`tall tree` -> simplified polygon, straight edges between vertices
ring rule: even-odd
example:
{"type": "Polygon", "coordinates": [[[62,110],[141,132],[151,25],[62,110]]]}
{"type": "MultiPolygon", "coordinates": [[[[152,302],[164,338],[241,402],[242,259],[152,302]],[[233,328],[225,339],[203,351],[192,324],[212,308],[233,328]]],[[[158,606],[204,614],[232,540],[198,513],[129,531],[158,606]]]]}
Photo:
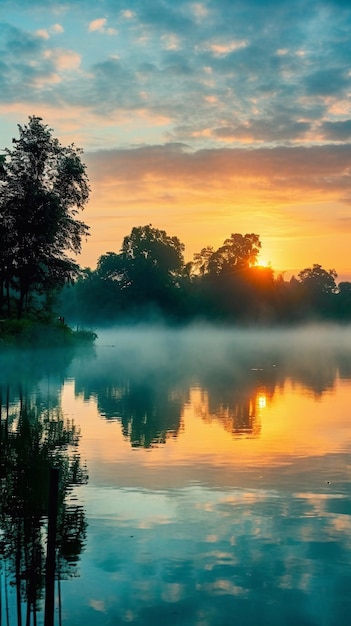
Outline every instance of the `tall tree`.
{"type": "Polygon", "coordinates": [[[89,186],[85,166],[81,160],[82,151],[72,144],[67,147],[62,146],[57,138],[52,137],[52,129],[45,125],[40,117],[31,116],[27,125],[18,125],[20,139],[13,139],[14,149],[6,149],[0,172],[0,208],[1,242],[0,265],[1,295],[6,287],[8,308],[10,307],[9,288],[18,294],[17,305],[17,313],[20,318],[33,293],[48,295],[56,288],[71,280],[79,271],[77,263],[68,255],[80,253],[82,238],[88,235],[88,226],[77,218],[77,214],[83,209],[89,198],[89,186]]]}
{"type": "Polygon", "coordinates": [[[177,286],[184,264],[183,254],[184,246],[177,237],[167,235],[166,231],[160,230],[149,225],[138,227],[134,227],[129,235],[124,238],[120,254],[120,259],[124,267],[123,276],[124,283],[137,299],[158,301],[161,305],[166,295],[166,291],[177,286]]]}

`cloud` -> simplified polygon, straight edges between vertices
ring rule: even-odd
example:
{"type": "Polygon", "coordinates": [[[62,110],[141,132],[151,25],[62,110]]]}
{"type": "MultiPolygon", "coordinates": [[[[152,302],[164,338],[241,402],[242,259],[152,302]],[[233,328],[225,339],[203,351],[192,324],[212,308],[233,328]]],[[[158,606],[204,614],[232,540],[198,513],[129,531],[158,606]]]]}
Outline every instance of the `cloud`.
{"type": "Polygon", "coordinates": [[[124,19],[129,20],[130,20],[136,17],[136,13],[135,12],[131,10],[126,9],[122,11],[121,10],[121,15],[124,19]]]}
{"type": "Polygon", "coordinates": [[[235,126],[223,126],[214,130],[213,135],[221,139],[229,141],[240,141],[248,143],[259,142],[273,143],[278,142],[297,141],[302,139],[308,135],[311,130],[311,122],[296,120],[290,116],[280,115],[263,119],[248,119],[245,124],[239,124],[235,126]]]}
{"type": "Polygon", "coordinates": [[[227,42],[208,43],[203,46],[203,49],[211,51],[213,55],[219,57],[226,56],[231,52],[245,48],[250,44],[247,40],[235,40],[227,42]]]}
{"type": "Polygon", "coordinates": [[[51,89],[50,88],[54,85],[61,83],[61,77],[55,71],[50,73],[46,73],[42,75],[38,74],[32,77],[30,84],[31,88],[40,91],[47,88],[51,89]]]}
{"type": "Polygon", "coordinates": [[[0,23],[0,40],[2,45],[1,52],[7,57],[10,55],[16,58],[28,56],[32,57],[42,49],[43,41],[43,37],[39,35],[29,33],[18,28],[5,23],[0,23]]]}
{"type": "Polygon", "coordinates": [[[81,58],[79,54],[74,51],[70,50],[66,50],[58,48],[50,49],[44,52],[44,58],[51,60],[55,68],[59,72],[72,71],[78,69],[81,62],[81,58]]]}
{"type": "Polygon", "coordinates": [[[346,89],[351,87],[351,78],[348,71],[347,73],[344,68],[338,67],[332,67],[324,69],[319,69],[316,71],[307,75],[304,80],[305,88],[307,95],[318,96],[341,95],[346,89]]]}
{"type": "Polygon", "coordinates": [[[208,16],[210,10],[206,7],[205,3],[203,3],[197,2],[199,3],[194,3],[190,5],[190,9],[192,10],[195,17],[199,22],[208,16]]]}
{"type": "Polygon", "coordinates": [[[43,39],[47,40],[51,37],[46,29],[38,29],[35,34],[39,37],[43,39]]]}
{"type": "Polygon", "coordinates": [[[180,45],[179,38],[178,36],[171,34],[165,34],[167,35],[162,35],[161,40],[166,50],[178,50],[180,45]]]}
{"type": "MultiPolygon", "coordinates": [[[[69,13],[63,13],[59,23],[41,30],[41,36],[19,30],[14,38],[7,34],[1,57],[6,69],[4,85],[0,98],[10,102],[26,96],[29,84],[36,87],[30,95],[33,101],[51,103],[56,99],[68,106],[83,106],[103,118],[130,111],[131,120],[142,109],[150,119],[162,117],[169,120],[167,131],[161,138],[158,132],[153,140],[190,142],[199,147],[257,142],[275,145],[297,142],[320,142],[328,131],[321,124],[339,122],[334,111],[338,101],[346,103],[350,84],[348,23],[343,12],[323,9],[315,0],[311,4],[270,1],[264,4],[249,0],[239,12],[237,3],[225,0],[197,2],[160,0],[150,3],[131,2],[117,6],[112,0],[105,0],[103,13],[98,13],[101,2],[75,0],[68,17],[75,19],[76,37],[73,51],[71,41],[63,36],[69,13]],[[51,44],[54,33],[62,35],[62,49],[71,50],[60,60],[51,44]],[[84,23],[91,34],[120,35],[113,43],[92,36],[87,44],[84,39],[84,23]],[[73,90],[71,76],[64,77],[62,73],[76,71],[75,86],[73,90]]],[[[33,0],[33,10],[40,2],[33,0]]],[[[350,114],[345,112],[341,118],[348,118],[350,114]]]]}
{"type": "Polygon", "coordinates": [[[100,32],[104,32],[107,21],[107,19],[105,18],[100,18],[93,20],[89,25],[89,32],[94,32],[98,31],[100,32]]]}
{"type": "Polygon", "coordinates": [[[40,29],[35,32],[35,35],[45,40],[51,39],[50,38],[50,36],[64,33],[64,29],[60,24],[56,23],[49,28],[47,29],[40,29]]]}
{"type": "Polygon", "coordinates": [[[107,18],[100,18],[92,21],[89,25],[89,32],[99,32],[105,34],[111,35],[115,35],[119,32],[114,28],[108,27],[106,26],[107,22],[107,18]]]}
{"type": "Polygon", "coordinates": [[[104,600],[98,600],[91,598],[89,602],[89,606],[91,606],[95,611],[103,613],[106,613],[106,609],[105,602],[104,600]]]}
{"type": "MultiPolygon", "coordinates": [[[[307,227],[318,235],[318,221],[341,231],[350,204],[351,78],[350,2],[339,0],[247,0],[241,3],[225,0],[155,0],[146,3],[139,0],[76,0],[60,3],[55,0],[0,0],[0,19],[8,23],[0,23],[0,106],[3,143],[16,134],[16,122],[25,123],[28,114],[40,114],[65,142],[74,141],[85,149],[94,192],[89,215],[121,216],[119,223],[127,227],[152,221],[168,230],[168,221],[172,222],[174,232],[187,233],[184,239],[201,238],[213,243],[212,237],[224,239],[233,224],[239,229],[258,223],[272,233],[307,227]]],[[[100,239],[110,239],[104,232],[100,239]]]]}
{"type": "Polygon", "coordinates": [[[61,34],[64,32],[64,28],[59,23],[55,23],[50,29],[50,32],[54,34],[61,34]]]}
{"type": "Polygon", "coordinates": [[[88,223],[94,224],[103,206],[106,219],[101,222],[91,241],[91,254],[100,255],[102,249],[118,250],[119,244],[133,226],[149,223],[177,235],[186,245],[187,258],[206,244],[219,246],[230,232],[258,232],[264,241],[276,242],[268,257],[275,268],[303,267],[314,262],[341,268],[349,245],[345,221],[349,214],[351,198],[351,144],[302,147],[204,149],[193,152],[188,146],[179,144],[138,147],[133,149],[107,150],[86,153],[84,157],[94,193],[86,213],[88,223]],[[108,228],[110,245],[105,237],[108,228]]]}
{"type": "Polygon", "coordinates": [[[343,142],[349,140],[351,137],[351,119],[346,119],[348,120],[336,121],[333,122],[329,121],[324,122],[321,126],[321,131],[324,138],[328,140],[335,141],[341,141],[343,142]]]}
{"type": "Polygon", "coordinates": [[[126,189],[132,185],[134,190],[150,189],[150,182],[156,189],[167,189],[170,194],[174,189],[190,196],[214,193],[227,198],[233,189],[240,190],[240,197],[272,198],[288,204],[295,203],[302,197],[310,202],[331,199],[341,202],[345,200],[351,202],[351,144],[341,146],[331,145],[316,147],[308,147],[241,149],[208,149],[192,152],[185,146],[178,143],[164,146],[151,146],[132,149],[100,151],[86,155],[94,179],[102,186],[113,181],[116,186],[122,186],[126,189]]]}

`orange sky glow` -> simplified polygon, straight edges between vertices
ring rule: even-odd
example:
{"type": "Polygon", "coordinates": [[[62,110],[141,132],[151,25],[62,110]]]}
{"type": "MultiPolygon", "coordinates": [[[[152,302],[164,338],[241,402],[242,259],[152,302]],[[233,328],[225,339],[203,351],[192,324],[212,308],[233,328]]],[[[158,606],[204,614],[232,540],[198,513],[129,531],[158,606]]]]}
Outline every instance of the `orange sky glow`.
{"type": "MultiPolygon", "coordinates": [[[[242,171],[240,150],[235,154],[227,153],[216,163],[219,154],[209,156],[210,163],[204,158],[202,163],[193,163],[192,155],[178,154],[179,161],[165,152],[164,159],[170,158],[168,165],[159,154],[150,166],[154,155],[146,153],[135,163],[122,164],[123,170],[130,168],[125,178],[120,178],[121,160],[107,164],[108,155],[95,155],[88,159],[93,191],[90,203],[85,213],[85,220],[93,225],[88,243],[84,244],[81,262],[91,266],[101,250],[118,252],[123,238],[134,225],[151,224],[179,237],[185,245],[185,256],[188,260],[205,245],[219,247],[232,232],[254,232],[260,235],[262,246],[261,256],[278,272],[286,271],[289,275],[320,261],[327,269],[335,268],[339,274],[351,275],[351,265],[348,261],[349,238],[347,228],[349,219],[347,203],[340,200],[340,189],[322,189],[318,181],[308,181],[302,171],[293,172],[289,162],[283,163],[289,172],[287,183],[283,185],[276,175],[270,153],[264,154],[262,166],[253,159],[249,171],[242,171]],[[195,171],[186,171],[186,160],[195,171]],[[119,206],[123,207],[122,213],[117,210],[119,206]]],[[[302,150],[302,159],[314,158],[306,154],[302,150]]]]}
{"type": "Polygon", "coordinates": [[[317,0],[301,5],[284,0],[267,11],[263,2],[250,0],[242,6],[229,0],[192,2],[188,0],[156,2],[152,11],[148,3],[78,0],[66,4],[36,0],[3,0],[0,9],[2,58],[0,102],[1,147],[11,147],[11,139],[17,135],[17,124],[25,124],[29,115],[40,115],[64,145],[73,142],[83,149],[91,186],[91,198],[82,216],[91,233],[78,260],[81,266],[95,268],[98,258],[108,251],[119,252],[124,237],[136,226],[150,224],[178,237],[185,246],[185,261],[207,244],[217,248],[233,233],[256,233],[261,237],[263,258],[277,273],[285,272],[286,278],[315,263],[337,271],[338,281],[351,279],[351,263],[349,259],[351,142],[351,84],[349,38],[351,8],[348,4],[317,0]]]}

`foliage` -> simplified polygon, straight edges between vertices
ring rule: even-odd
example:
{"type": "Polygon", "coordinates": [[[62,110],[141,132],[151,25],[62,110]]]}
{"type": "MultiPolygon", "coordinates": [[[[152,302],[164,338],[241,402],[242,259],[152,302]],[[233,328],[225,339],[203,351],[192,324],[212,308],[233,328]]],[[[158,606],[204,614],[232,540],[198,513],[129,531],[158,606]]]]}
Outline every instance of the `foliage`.
{"type": "Polygon", "coordinates": [[[325,270],[319,263],[303,270],[287,282],[282,275],[275,276],[272,268],[258,265],[257,260],[261,245],[259,235],[232,233],[217,250],[210,246],[202,248],[200,252],[194,255],[194,262],[185,263],[183,257],[184,246],[178,239],[149,225],[133,228],[130,235],[124,238],[120,253],[108,252],[100,257],[95,271],[85,269],[72,288],[64,290],[59,308],[76,320],[90,324],[135,321],[159,318],[178,323],[185,323],[193,319],[230,323],[250,324],[297,323],[307,319],[325,319],[346,321],[351,319],[351,283],[343,282],[336,286],[336,270],[325,270]]]}
{"type": "Polygon", "coordinates": [[[48,322],[23,317],[20,319],[6,319],[0,321],[0,346],[4,348],[8,346],[34,347],[38,348],[47,346],[54,347],[73,346],[79,344],[91,343],[96,339],[97,335],[92,331],[85,329],[80,329],[74,330],[59,320],[48,322]]]}
{"type": "Polygon", "coordinates": [[[89,196],[89,188],[85,167],[81,160],[81,151],[73,145],[64,148],[52,134],[52,130],[42,122],[41,118],[33,116],[25,126],[18,125],[20,139],[13,139],[14,149],[6,149],[0,173],[0,306],[7,316],[11,315],[12,301],[16,301],[18,318],[22,316],[24,310],[47,307],[51,292],[77,276],[79,268],[75,261],[67,255],[80,253],[82,238],[88,235],[88,226],[77,218],[78,212],[84,208],[89,196]]]}
{"type": "Polygon", "coordinates": [[[312,268],[306,268],[300,272],[298,275],[300,283],[310,291],[317,293],[324,294],[335,293],[337,289],[335,281],[337,274],[334,269],[326,270],[319,264],[314,264],[312,268]]]}
{"type": "Polygon", "coordinates": [[[135,298],[141,294],[157,298],[159,293],[176,284],[184,262],[183,256],[184,246],[177,237],[168,236],[165,231],[154,228],[150,225],[139,227],[134,227],[129,236],[125,237],[122,244],[120,257],[124,266],[123,271],[124,284],[132,289],[135,298]]]}
{"type": "Polygon", "coordinates": [[[88,270],[76,281],[75,289],[65,289],[59,305],[69,316],[81,319],[79,312],[84,301],[85,312],[82,321],[96,322],[97,319],[112,322],[116,317],[145,314],[151,310],[169,314],[178,308],[177,300],[180,295],[180,285],[186,277],[183,255],[184,246],[177,237],[171,237],[165,231],[154,228],[149,225],[134,228],[124,239],[119,253],[108,252],[100,257],[95,271],[88,270]]]}
{"type": "Polygon", "coordinates": [[[201,252],[194,255],[194,267],[198,270],[201,275],[207,274],[218,275],[245,270],[255,265],[261,246],[259,236],[253,233],[242,235],[238,233],[232,233],[230,237],[225,240],[222,246],[215,251],[211,246],[204,247],[201,252]]]}

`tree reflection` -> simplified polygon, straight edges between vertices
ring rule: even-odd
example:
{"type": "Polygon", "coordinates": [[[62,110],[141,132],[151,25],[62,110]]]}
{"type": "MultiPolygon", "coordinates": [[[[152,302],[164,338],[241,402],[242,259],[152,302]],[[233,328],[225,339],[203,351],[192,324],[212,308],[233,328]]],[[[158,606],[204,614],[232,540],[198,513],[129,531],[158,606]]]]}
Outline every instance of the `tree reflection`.
{"type": "Polygon", "coordinates": [[[79,438],[79,432],[73,423],[64,419],[59,404],[43,406],[43,401],[37,394],[25,393],[21,386],[16,394],[11,394],[10,386],[1,386],[0,391],[0,507],[1,563],[4,574],[6,594],[13,585],[16,590],[16,612],[18,625],[22,625],[23,609],[25,613],[25,625],[29,626],[32,617],[35,625],[37,613],[42,607],[45,585],[46,521],[48,505],[50,467],[59,467],[60,475],[58,500],[57,541],[57,576],[62,579],[76,574],[79,557],[84,545],[86,530],[85,516],[82,507],[67,502],[72,486],[87,482],[87,471],[81,464],[77,449],[79,438]]]}
{"type": "Polygon", "coordinates": [[[75,373],[75,388],[77,394],[96,399],[98,410],[103,418],[120,420],[123,434],[134,447],[149,447],[167,442],[170,437],[177,437],[182,430],[184,412],[194,389],[201,390],[201,398],[196,397],[195,412],[207,421],[217,420],[233,437],[259,437],[261,432],[262,409],[272,401],[274,394],[288,383],[300,386],[317,399],[334,388],[339,377],[350,378],[350,349],[343,334],[330,328],[316,331],[307,328],[272,332],[240,330],[168,331],[128,329],[114,332],[112,345],[98,352],[95,366],[79,367],[75,373]]]}
{"type": "Polygon", "coordinates": [[[180,389],[170,386],[166,373],[162,371],[154,375],[149,375],[145,381],[133,375],[128,379],[118,377],[111,379],[110,372],[106,373],[106,377],[101,384],[93,380],[76,380],[76,393],[84,392],[84,397],[97,396],[99,414],[108,419],[118,419],[122,427],[123,436],[128,439],[133,447],[141,447],[148,448],[165,443],[169,437],[177,437],[182,427],[182,411],[184,404],[184,399],[180,389]]]}
{"type": "Polygon", "coordinates": [[[266,369],[254,368],[248,371],[239,371],[235,368],[231,371],[214,373],[211,377],[207,374],[201,382],[202,393],[195,403],[195,412],[206,422],[210,423],[214,421],[221,423],[225,430],[235,437],[252,438],[259,437],[261,432],[261,412],[272,399],[274,394],[277,381],[277,372],[275,367],[270,366],[266,369]]]}
{"type": "Polygon", "coordinates": [[[167,388],[156,386],[145,383],[132,386],[128,388],[127,393],[121,394],[119,405],[123,435],[130,440],[132,446],[137,447],[142,446],[146,448],[162,443],[165,443],[168,438],[177,436],[181,427],[181,415],[182,405],[179,398],[174,394],[172,398],[167,388]]]}

